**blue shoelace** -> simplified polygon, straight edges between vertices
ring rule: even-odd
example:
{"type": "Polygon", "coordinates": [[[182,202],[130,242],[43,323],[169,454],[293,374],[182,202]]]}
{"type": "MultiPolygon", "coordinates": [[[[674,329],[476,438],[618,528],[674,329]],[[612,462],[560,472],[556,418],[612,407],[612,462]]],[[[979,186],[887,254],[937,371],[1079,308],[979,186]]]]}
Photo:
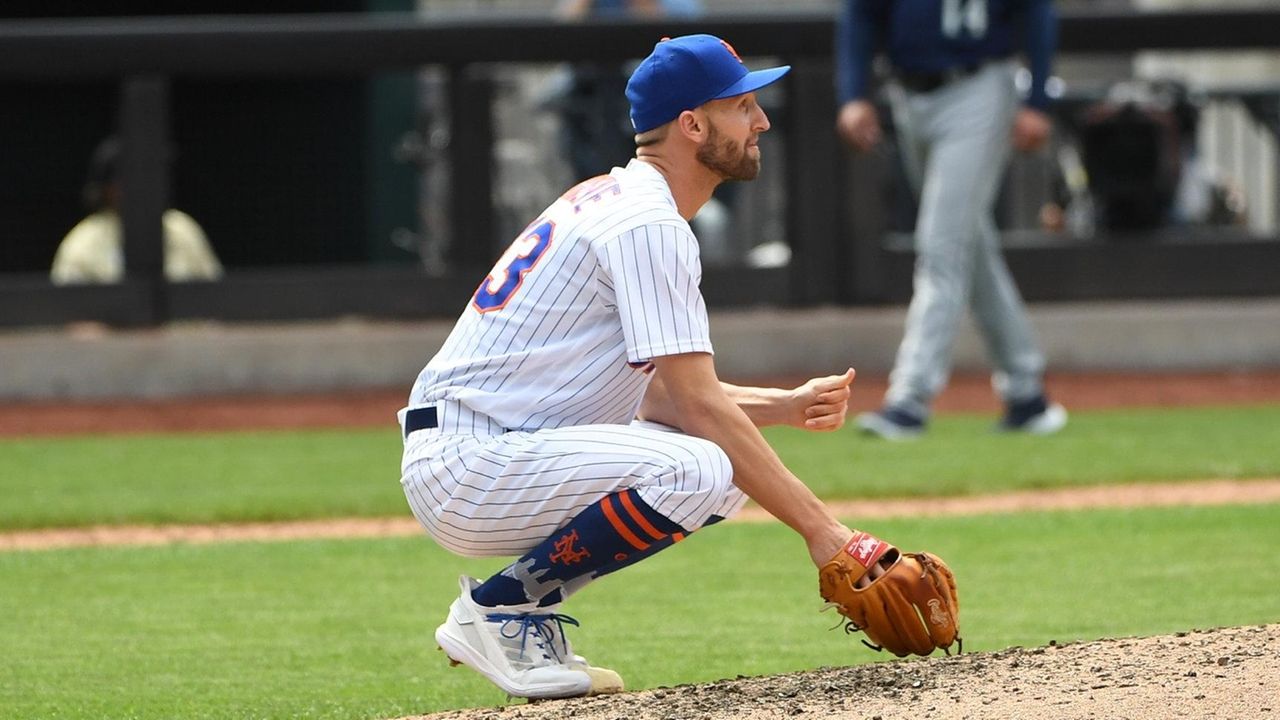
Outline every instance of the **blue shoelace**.
{"type": "Polygon", "coordinates": [[[559,632],[562,648],[567,653],[568,647],[563,628],[565,623],[575,626],[581,625],[575,618],[566,615],[554,613],[542,614],[522,614],[492,613],[485,616],[487,621],[503,623],[500,629],[502,636],[509,639],[521,638],[521,655],[523,659],[530,630],[537,637],[543,639],[543,647],[550,651],[558,663],[563,661],[553,644],[555,632],[559,632]],[[553,621],[556,625],[554,631],[549,624],[553,621]]]}

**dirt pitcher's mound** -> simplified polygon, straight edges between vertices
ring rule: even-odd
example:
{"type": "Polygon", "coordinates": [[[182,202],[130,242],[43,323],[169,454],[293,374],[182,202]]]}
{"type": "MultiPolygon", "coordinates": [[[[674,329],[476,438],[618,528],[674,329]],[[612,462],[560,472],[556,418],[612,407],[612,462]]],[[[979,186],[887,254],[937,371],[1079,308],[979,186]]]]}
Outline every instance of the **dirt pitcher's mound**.
{"type": "Polygon", "coordinates": [[[1095,642],[880,663],[768,677],[749,678],[607,696],[427,715],[432,720],[619,720],[704,720],[798,718],[830,720],[951,720],[970,719],[1031,720],[1209,718],[1251,720],[1280,717],[1280,624],[1201,631],[1141,639],[1108,639],[1095,642]]]}

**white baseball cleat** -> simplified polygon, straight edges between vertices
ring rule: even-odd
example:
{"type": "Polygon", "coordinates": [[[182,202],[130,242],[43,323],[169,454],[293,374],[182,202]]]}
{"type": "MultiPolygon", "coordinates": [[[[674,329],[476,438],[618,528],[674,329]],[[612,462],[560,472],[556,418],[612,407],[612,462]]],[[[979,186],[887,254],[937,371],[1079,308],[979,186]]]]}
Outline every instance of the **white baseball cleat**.
{"type": "Polygon", "coordinates": [[[918,439],[924,432],[926,425],[925,420],[909,412],[895,406],[886,406],[877,411],[862,413],[856,417],[856,425],[863,434],[894,441],[918,439]]]}
{"type": "Polygon", "coordinates": [[[460,578],[461,593],[451,606],[448,618],[435,632],[436,641],[452,661],[464,664],[482,674],[511,696],[527,698],[562,698],[588,695],[592,689],[592,678],[584,662],[579,666],[563,632],[562,623],[578,624],[573,619],[555,612],[558,606],[539,608],[535,603],[513,606],[483,607],[472,599],[471,592],[480,582],[465,575],[460,578]]]}
{"type": "Polygon", "coordinates": [[[1023,427],[1023,431],[1038,435],[1046,435],[1055,433],[1063,429],[1068,421],[1068,414],[1065,408],[1057,403],[1049,403],[1044,412],[1030,419],[1023,427]]]}
{"type": "Polygon", "coordinates": [[[1005,414],[997,428],[1002,431],[1013,432],[1022,432],[1035,435],[1049,435],[1062,430],[1068,422],[1068,413],[1062,405],[1050,401],[1043,394],[1029,399],[1008,404],[1005,414]]]}

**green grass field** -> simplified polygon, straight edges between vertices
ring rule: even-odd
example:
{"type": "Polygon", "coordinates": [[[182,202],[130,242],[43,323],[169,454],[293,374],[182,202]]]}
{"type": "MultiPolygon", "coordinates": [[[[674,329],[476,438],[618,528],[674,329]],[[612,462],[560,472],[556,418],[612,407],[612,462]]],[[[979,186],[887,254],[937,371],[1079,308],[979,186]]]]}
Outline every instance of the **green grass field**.
{"type": "MultiPolygon", "coordinates": [[[[0,552],[0,718],[380,718],[504,702],[503,694],[469,670],[449,667],[430,638],[455,593],[458,573],[485,575],[504,563],[452,557],[423,538],[0,552]]],[[[1280,583],[1280,504],[1236,507],[1090,511],[863,522],[847,519],[910,550],[927,548],[947,559],[959,578],[966,649],[974,650],[1280,621],[1274,590],[1280,583]]],[[[366,515],[408,515],[397,483],[399,443],[393,430],[0,440],[0,529],[129,522],[191,522],[366,515]]],[[[819,615],[815,573],[797,536],[778,524],[728,524],[701,531],[674,549],[588,588],[566,607],[585,627],[573,636],[586,656],[617,669],[637,688],[884,660],[838,629],[835,614],[819,615]]],[[[969,493],[1116,482],[1280,476],[1280,407],[1078,413],[1067,431],[1051,439],[990,434],[987,416],[942,416],[926,440],[888,445],[841,433],[769,432],[784,458],[826,498],[969,493]]]]}
{"type": "MultiPolygon", "coordinates": [[[[70,526],[98,523],[207,522],[407,514],[398,482],[400,442],[393,428],[373,430],[0,439],[0,529],[70,526]]],[[[1000,435],[989,431],[990,418],[971,415],[941,416],[924,440],[907,444],[876,442],[857,437],[851,429],[824,435],[783,428],[766,433],[784,459],[821,497],[838,498],[971,494],[1004,490],[1160,480],[1280,477],[1280,406],[1077,413],[1067,431],[1051,438],[1000,435]]]]}
{"type": "MultiPolygon", "coordinates": [[[[458,560],[423,538],[0,553],[0,706],[13,718],[376,718],[503,703],[504,695],[469,670],[449,667],[429,637],[456,592],[456,574],[492,572],[500,563],[458,560]]],[[[867,527],[908,547],[928,547],[949,559],[960,581],[966,649],[979,650],[1280,620],[1274,598],[1280,571],[1273,554],[1280,538],[1280,505],[1247,507],[1051,513],[871,523],[867,527]]],[[[832,627],[837,617],[817,614],[816,579],[798,538],[778,524],[729,524],[708,529],[667,552],[588,588],[567,607],[584,625],[576,634],[578,649],[600,663],[614,666],[637,688],[888,659],[832,627]]]]}

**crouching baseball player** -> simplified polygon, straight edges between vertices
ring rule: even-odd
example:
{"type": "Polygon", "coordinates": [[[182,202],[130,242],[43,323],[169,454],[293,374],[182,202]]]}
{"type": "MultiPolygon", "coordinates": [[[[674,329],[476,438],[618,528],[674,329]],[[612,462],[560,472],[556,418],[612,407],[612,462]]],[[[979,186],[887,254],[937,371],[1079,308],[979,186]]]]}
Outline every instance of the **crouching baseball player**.
{"type": "Polygon", "coordinates": [[[953,641],[955,595],[931,555],[912,556],[841,523],[779,459],[756,428],[781,423],[821,432],[843,425],[854,371],[818,378],[790,390],[738,387],[719,382],[713,363],[697,244],[688,223],[720,182],[756,178],[761,161],[758,139],[771,126],[754,92],[786,75],[788,66],[749,71],[728,43],[705,34],[661,41],[635,71],[627,87],[638,152],[629,165],[571,188],[523,231],[480,284],[442,348],[420,373],[400,417],[404,435],[403,488],[415,516],[434,540],[459,556],[516,556],[515,561],[486,581],[461,577],[460,593],[434,637],[451,660],[473,667],[513,697],[571,697],[623,687],[615,672],[593,667],[574,651],[565,631],[579,623],[563,612],[563,603],[586,583],[653,555],[737,511],[749,497],[800,534],[820,572],[820,592],[881,646],[903,655],[953,641]],[[863,600],[895,577],[919,598],[920,613],[909,602],[892,621],[908,627],[907,613],[925,640],[873,634],[876,621],[888,626],[884,600],[868,617],[863,600]]]}

